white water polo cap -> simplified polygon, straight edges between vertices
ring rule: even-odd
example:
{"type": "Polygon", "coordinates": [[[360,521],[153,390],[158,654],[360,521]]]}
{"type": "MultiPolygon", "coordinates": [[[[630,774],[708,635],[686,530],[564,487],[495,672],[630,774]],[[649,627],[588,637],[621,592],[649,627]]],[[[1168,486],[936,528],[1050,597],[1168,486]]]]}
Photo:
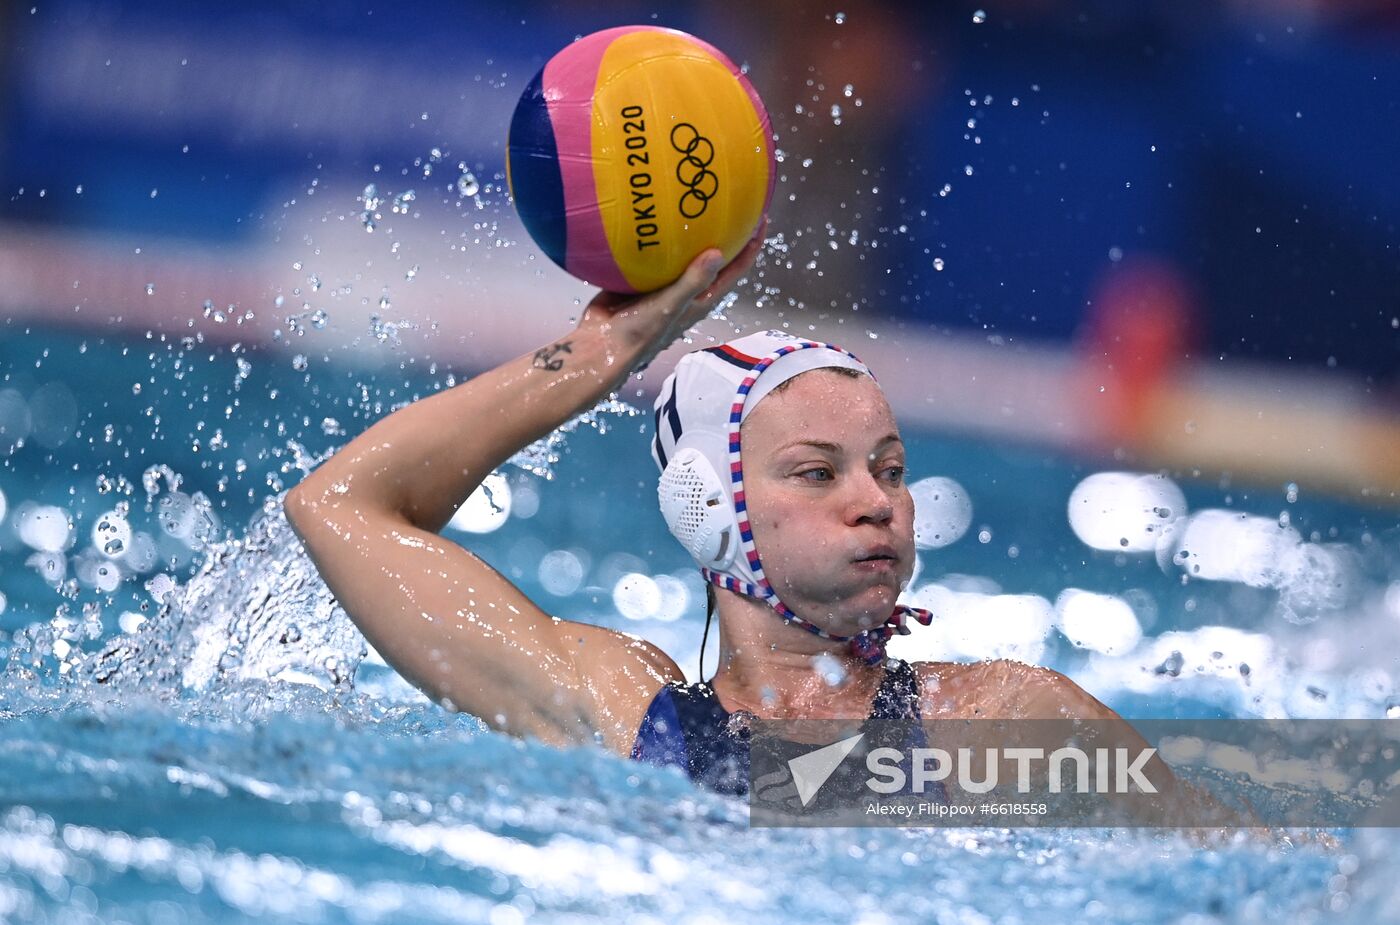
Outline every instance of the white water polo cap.
{"type": "Polygon", "coordinates": [[[909,616],[927,625],[933,616],[927,611],[898,605],[886,623],[852,636],[834,635],[798,616],[781,602],[767,579],[753,538],[744,496],[740,426],[764,397],[792,377],[813,369],[835,367],[852,369],[878,380],[859,358],[839,346],[808,340],[771,329],[686,354],[664,382],[654,405],[656,430],[651,453],[661,471],[657,494],[662,514],[670,530],[701,567],[707,582],[768,603],[778,615],[820,637],[850,644],[851,651],[871,664],[884,659],[885,642],[896,633],[907,634],[909,616]]]}

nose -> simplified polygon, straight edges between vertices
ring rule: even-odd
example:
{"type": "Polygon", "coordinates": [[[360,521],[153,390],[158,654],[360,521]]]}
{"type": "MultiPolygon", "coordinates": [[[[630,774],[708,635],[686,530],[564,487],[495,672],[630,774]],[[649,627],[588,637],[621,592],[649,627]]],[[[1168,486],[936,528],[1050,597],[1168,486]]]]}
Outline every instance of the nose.
{"type": "Polygon", "coordinates": [[[874,473],[866,472],[847,482],[853,486],[849,512],[855,523],[866,521],[881,523],[889,522],[894,512],[894,503],[890,493],[874,473]]]}

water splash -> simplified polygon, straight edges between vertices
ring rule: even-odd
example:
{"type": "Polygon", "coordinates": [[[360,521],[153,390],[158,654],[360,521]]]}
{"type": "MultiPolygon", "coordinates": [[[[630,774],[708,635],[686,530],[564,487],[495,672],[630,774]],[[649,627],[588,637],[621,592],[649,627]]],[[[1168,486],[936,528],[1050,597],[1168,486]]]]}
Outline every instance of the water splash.
{"type": "Polygon", "coordinates": [[[611,417],[629,418],[644,414],[641,410],[611,395],[592,408],[578,415],[539,440],[525,447],[508,459],[508,463],[547,480],[554,479],[554,465],[559,462],[561,453],[569,435],[582,426],[592,427],[600,434],[608,433],[611,417]]]}
{"type": "Polygon", "coordinates": [[[199,569],[184,585],[156,581],[150,588],[161,609],[133,632],[119,635],[83,661],[78,672],[85,685],[103,685],[114,693],[172,698],[186,691],[220,690],[240,682],[293,682],[331,692],[348,693],[367,648],[363,637],[331,595],[282,514],[281,498],[269,498],[251,521],[244,537],[210,545],[199,569]]]}

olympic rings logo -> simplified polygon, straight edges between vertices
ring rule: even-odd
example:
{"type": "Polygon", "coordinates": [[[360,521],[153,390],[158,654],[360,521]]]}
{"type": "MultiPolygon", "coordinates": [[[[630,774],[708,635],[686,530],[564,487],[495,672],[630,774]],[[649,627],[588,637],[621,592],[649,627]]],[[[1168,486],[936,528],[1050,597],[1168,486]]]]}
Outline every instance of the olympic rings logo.
{"type": "Polygon", "coordinates": [[[683,156],[676,169],[676,178],[686,190],[680,198],[679,209],[682,215],[689,219],[695,219],[704,213],[711,198],[717,194],[719,186],[718,175],[708,169],[714,159],[715,153],[713,143],[688,122],[682,122],[675,125],[670,134],[670,141],[674,149],[683,156]]]}

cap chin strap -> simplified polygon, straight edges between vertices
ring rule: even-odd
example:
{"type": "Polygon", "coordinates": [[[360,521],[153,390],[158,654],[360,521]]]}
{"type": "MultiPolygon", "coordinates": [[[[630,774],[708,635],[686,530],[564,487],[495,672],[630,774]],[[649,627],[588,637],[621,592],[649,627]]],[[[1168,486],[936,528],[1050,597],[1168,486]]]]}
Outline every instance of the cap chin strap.
{"type": "Polygon", "coordinates": [[[730,575],[702,567],[701,572],[707,581],[727,590],[767,603],[784,621],[798,626],[819,637],[835,642],[846,642],[852,655],[868,664],[878,664],[886,658],[886,642],[895,635],[908,635],[911,631],[907,624],[910,617],[924,625],[929,625],[933,618],[932,612],[899,604],[883,624],[853,635],[834,634],[800,617],[784,604],[766,581],[763,587],[739,580],[730,575]]]}

